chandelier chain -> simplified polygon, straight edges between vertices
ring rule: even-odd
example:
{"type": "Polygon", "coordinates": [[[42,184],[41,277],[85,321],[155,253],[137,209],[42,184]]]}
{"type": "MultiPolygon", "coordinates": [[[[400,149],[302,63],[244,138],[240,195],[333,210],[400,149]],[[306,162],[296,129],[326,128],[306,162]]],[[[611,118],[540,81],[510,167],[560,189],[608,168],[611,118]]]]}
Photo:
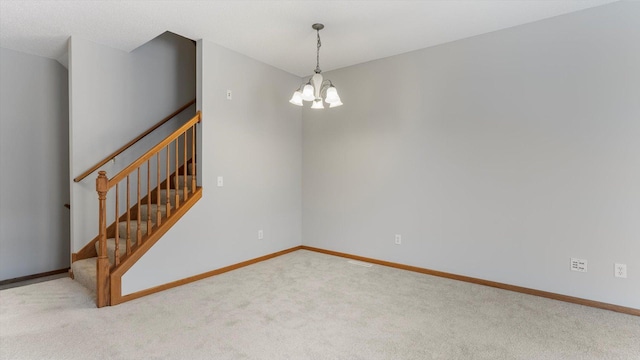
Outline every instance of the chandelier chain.
{"type": "Polygon", "coordinates": [[[321,71],[320,67],[319,66],[319,53],[321,45],[321,42],[319,32],[319,28],[317,31],[317,65],[315,71],[315,73],[320,73],[321,71]]]}

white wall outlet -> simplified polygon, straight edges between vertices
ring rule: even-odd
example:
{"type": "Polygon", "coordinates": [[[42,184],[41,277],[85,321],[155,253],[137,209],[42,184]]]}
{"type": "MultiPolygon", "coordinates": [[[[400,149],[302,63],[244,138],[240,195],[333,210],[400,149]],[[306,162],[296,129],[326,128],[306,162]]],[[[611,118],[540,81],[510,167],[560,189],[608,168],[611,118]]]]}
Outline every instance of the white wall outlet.
{"type": "Polygon", "coordinates": [[[614,266],[614,273],[615,277],[622,278],[627,278],[627,268],[626,264],[622,264],[616,263],[614,266]]]}
{"type": "Polygon", "coordinates": [[[264,236],[263,230],[259,230],[258,233],[258,239],[261,240],[265,237],[264,236]]]}
{"type": "Polygon", "coordinates": [[[396,234],[395,237],[395,243],[396,245],[400,245],[401,243],[401,236],[400,234],[396,234]]]}
{"type": "Polygon", "coordinates": [[[232,90],[227,90],[226,92],[226,96],[227,100],[232,100],[232,90]]]}
{"type": "Polygon", "coordinates": [[[587,260],[574,258],[571,258],[571,270],[574,271],[583,272],[587,272],[587,260]]]}
{"type": "Polygon", "coordinates": [[[218,176],[217,179],[217,186],[219,187],[223,187],[224,183],[223,181],[223,177],[222,176],[218,176]]]}

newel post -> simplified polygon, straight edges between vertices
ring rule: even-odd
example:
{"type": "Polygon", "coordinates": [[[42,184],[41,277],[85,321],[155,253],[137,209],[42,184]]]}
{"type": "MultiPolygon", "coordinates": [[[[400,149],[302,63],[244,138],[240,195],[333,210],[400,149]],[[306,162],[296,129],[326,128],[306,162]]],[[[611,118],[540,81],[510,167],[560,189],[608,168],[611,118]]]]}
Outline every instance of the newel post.
{"type": "Polygon", "coordinates": [[[99,204],[99,249],[97,263],[97,287],[96,291],[97,299],[97,307],[103,307],[109,305],[110,299],[109,288],[110,290],[109,278],[110,266],[107,254],[106,223],[106,200],[108,189],[108,179],[105,171],[100,171],[97,179],[96,180],[96,190],[98,194],[99,204]]]}

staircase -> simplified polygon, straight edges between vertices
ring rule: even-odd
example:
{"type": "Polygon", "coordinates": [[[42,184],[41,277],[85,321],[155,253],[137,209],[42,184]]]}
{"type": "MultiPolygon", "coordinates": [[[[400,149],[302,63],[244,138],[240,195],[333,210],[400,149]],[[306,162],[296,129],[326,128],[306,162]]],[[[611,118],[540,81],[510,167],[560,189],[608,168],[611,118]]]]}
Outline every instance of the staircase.
{"type": "Polygon", "coordinates": [[[197,165],[195,161],[196,137],[196,124],[200,122],[200,112],[194,117],[115,176],[109,179],[104,171],[100,171],[96,181],[99,203],[98,214],[99,234],[78,252],[72,255],[71,275],[75,280],[96,293],[96,302],[98,307],[117,304],[135,298],[130,295],[122,296],[121,277],[202,197],[202,188],[196,185],[197,165]],[[107,227],[107,219],[110,214],[112,218],[107,227]]]}

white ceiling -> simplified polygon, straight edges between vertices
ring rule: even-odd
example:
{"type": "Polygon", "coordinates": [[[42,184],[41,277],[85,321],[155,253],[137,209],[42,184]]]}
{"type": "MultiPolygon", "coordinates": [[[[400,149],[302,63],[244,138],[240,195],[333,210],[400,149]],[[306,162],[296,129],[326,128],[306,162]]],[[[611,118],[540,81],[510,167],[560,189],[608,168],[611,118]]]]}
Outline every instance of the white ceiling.
{"type": "Polygon", "coordinates": [[[321,32],[322,44],[320,59],[321,69],[326,71],[448,42],[613,2],[617,0],[496,0],[384,1],[180,1],[121,0],[99,1],[60,1],[0,0],[0,47],[56,59],[65,58],[67,39],[72,35],[129,52],[167,30],[195,40],[203,38],[299,76],[309,75],[315,67],[316,35],[310,24],[321,22],[327,26],[321,32]]]}

